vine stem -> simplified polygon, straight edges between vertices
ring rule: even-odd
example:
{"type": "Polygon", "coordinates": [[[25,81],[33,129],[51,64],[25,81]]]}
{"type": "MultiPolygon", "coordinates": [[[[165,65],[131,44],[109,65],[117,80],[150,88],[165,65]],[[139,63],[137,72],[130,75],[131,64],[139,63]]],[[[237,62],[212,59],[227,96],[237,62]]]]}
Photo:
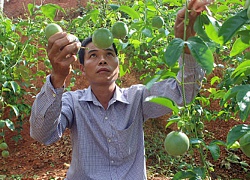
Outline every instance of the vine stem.
{"type": "MultiPolygon", "coordinates": [[[[183,49],[182,58],[182,65],[181,70],[182,76],[181,85],[182,89],[183,99],[184,108],[185,108],[187,103],[186,102],[185,87],[184,77],[185,67],[185,54],[184,50],[185,46],[183,49]]],[[[188,15],[189,11],[188,13],[188,0],[186,0],[186,7],[185,11],[184,24],[184,33],[183,37],[184,41],[186,41],[187,35],[187,26],[189,22],[188,15]]]]}

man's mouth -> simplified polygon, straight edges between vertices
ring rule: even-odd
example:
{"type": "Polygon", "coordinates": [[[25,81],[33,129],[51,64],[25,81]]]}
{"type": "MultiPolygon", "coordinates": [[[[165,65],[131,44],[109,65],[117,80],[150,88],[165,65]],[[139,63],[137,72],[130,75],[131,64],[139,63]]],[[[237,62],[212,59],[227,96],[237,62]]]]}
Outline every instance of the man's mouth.
{"type": "Polygon", "coordinates": [[[104,72],[110,72],[109,69],[105,68],[100,68],[97,72],[97,73],[104,72]]]}

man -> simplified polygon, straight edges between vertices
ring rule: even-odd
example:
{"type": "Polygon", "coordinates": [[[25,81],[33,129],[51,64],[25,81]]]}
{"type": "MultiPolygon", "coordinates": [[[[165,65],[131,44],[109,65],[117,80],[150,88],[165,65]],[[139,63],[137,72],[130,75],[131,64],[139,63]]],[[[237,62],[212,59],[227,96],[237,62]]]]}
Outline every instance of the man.
{"type": "MultiPolygon", "coordinates": [[[[128,88],[121,88],[116,85],[115,81],[117,80],[119,72],[119,61],[117,55],[116,49],[114,45],[106,49],[98,49],[93,43],[91,38],[86,39],[82,44],[83,48],[79,51],[79,57],[81,64],[81,70],[88,81],[90,86],[86,89],[68,92],[63,93],[65,80],[70,71],[70,64],[77,59],[76,53],[81,45],[65,32],[54,34],[49,40],[47,52],[53,68],[51,74],[47,78],[46,82],[37,96],[33,105],[30,119],[31,131],[31,136],[35,139],[45,144],[50,144],[58,140],[62,135],[66,128],[71,129],[72,149],[72,159],[70,167],[67,173],[66,180],[146,180],[146,170],[144,152],[143,124],[147,119],[159,117],[171,111],[169,109],[162,106],[144,101],[146,97],[153,95],[158,96],[164,96],[172,99],[178,104],[182,104],[182,96],[181,87],[175,79],[168,79],[154,84],[149,91],[144,85],[134,85],[128,88]]],[[[199,90],[198,82],[204,77],[204,73],[189,54],[185,54],[185,70],[186,94],[187,102],[191,101],[199,90]]],[[[182,38],[183,34],[183,23],[185,8],[178,12],[175,28],[175,36],[182,38]]],[[[189,16],[189,23],[187,31],[187,37],[194,36],[193,25],[198,13],[192,10],[189,16]]],[[[188,9],[205,9],[205,3],[194,8],[196,0],[194,0],[189,3],[188,9]]],[[[181,73],[179,73],[177,78],[181,79],[181,73]]]]}

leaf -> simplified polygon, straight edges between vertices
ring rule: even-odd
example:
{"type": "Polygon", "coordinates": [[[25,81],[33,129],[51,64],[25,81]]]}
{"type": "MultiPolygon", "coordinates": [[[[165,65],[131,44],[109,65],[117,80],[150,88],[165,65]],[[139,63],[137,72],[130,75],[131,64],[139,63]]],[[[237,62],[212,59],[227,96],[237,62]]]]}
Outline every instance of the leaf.
{"type": "Polygon", "coordinates": [[[218,145],[211,143],[213,144],[210,143],[207,147],[209,150],[214,160],[218,160],[218,159],[220,156],[220,149],[218,145]]]}
{"type": "Polygon", "coordinates": [[[157,74],[156,75],[155,74],[149,82],[147,82],[146,87],[148,89],[150,89],[154,83],[158,81],[161,77],[161,75],[157,74]]]}
{"type": "Polygon", "coordinates": [[[28,10],[30,14],[30,16],[32,16],[34,11],[34,4],[29,3],[27,7],[28,7],[28,10]]]}
{"type": "Polygon", "coordinates": [[[151,102],[159,104],[171,109],[172,110],[176,113],[180,112],[179,111],[179,109],[177,105],[174,101],[170,99],[165,97],[154,96],[150,96],[146,98],[145,101],[147,102],[151,102]]]}
{"type": "Polygon", "coordinates": [[[232,75],[231,73],[231,78],[234,79],[240,76],[246,76],[250,75],[250,71],[249,73],[250,67],[250,60],[248,60],[243,62],[233,71],[232,75]]]}
{"type": "Polygon", "coordinates": [[[164,127],[167,128],[172,124],[180,121],[181,119],[179,116],[177,117],[170,118],[166,121],[168,121],[167,125],[164,127]]]}
{"type": "Polygon", "coordinates": [[[194,25],[194,29],[198,36],[199,35],[203,40],[207,41],[211,41],[210,40],[205,31],[203,28],[204,22],[205,24],[204,20],[205,22],[205,18],[204,16],[206,15],[201,15],[197,17],[195,22],[194,25]]]}
{"type": "Polygon", "coordinates": [[[147,28],[145,28],[142,30],[142,34],[143,34],[147,37],[152,37],[152,34],[151,29],[147,28]]]}
{"type": "Polygon", "coordinates": [[[65,13],[64,9],[60,6],[59,5],[48,3],[50,4],[46,4],[42,6],[41,5],[41,9],[44,15],[52,21],[53,21],[54,17],[55,19],[56,11],[59,10],[65,13]]]}
{"type": "Polygon", "coordinates": [[[171,67],[175,65],[175,64],[181,55],[182,54],[185,42],[185,41],[179,38],[176,38],[172,40],[169,44],[164,54],[164,60],[165,60],[167,65],[171,67]]]}
{"type": "Polygon", "coordinates": [[[13,73],[14,77],[18,79],[19,77],[19,76],[26,81],[29,81],[30,79],[30,74],[31,74],[30,70],[27,66],[21,65],[19,66],[15,66],[13,70],[13,73]]]}
{"type": "Polygon", "coordinates": [[[224,44],[230,40],[233,36],[248,20],[247,14],[247,10],[243,10],[237,14],[236,15],[229,18],[223,23],[219,31],[219,37],[222,36],[223,38],[223,44],[224,44]]]}
{"type": "Polygon", "coordinates": [[[123,6],[120,6],[118,10],[123,11],[123,12],[128,14],[132,19],[139,19],[140,17],[140,15],[133,9],[128,6],[121,5],[123,6]]]}
{"type": "Polygon", "coordinates": [[[88,14],[82,17],[78,17],[78,18],[73,20],[72,23],[73,24],[77,23],[78,22],[79,22],[79,26],[82,27],[84,23],[88,21],[91,17],[91,16],[92,15],[88,14]]]}
{"type": "Polygon", "coordinates": [[[109,4],[109,6],[110,6],[112,10],[117,10],[120,6],[116,4],[109,4]]]}
{"type": "Polygon", "coordinates": [[[220,84],[221,78],[217,76],[215,76],[211,78],[211,83],[209,84],[213,85],[215,82],[219,82],[220,84]]]}
{"type": "Polygon", "coordinates": [[[198,138],[190,138],[190,143],[191,145],[196,144],[204,144],[203,140],[198,138]]]}
{"type": "Polygon", "coordinates": [[[229,148],[238,140],[243,136],[250,131],[250,125],[244,124],[239,124],[241,125],[236,125],[231,129],[230,130],[228,133],[226,141],[227,145],[227,148],[229,148]]]}
{"type": "Polygon", "coordinates": [[[20,91],[20,86],[14,81],[10,81],[11,86],[14,93],[16,93],[20,91]]]}
{"type": "Polygon", "coordinates": [[[230,52],[230,55],[231,57],[237,55],[242,52],[247,48],[250,47],[250,44],[248,43],[243,42],[246,41],[248,39],[249,42],[250,38],[248,36],[244,36],[242,37],[237,39],[234,43],[230,52]]]}
{"type": "Polygon", "coordinates": [[[192,37],[188,39],[187,44],[192,55],[196,60],[201,67],[205,70],[207,74],[210,74],[212,72],[213,68],[213,54],[206,44],[198,37],[192,37]]]}
{"type": "Polygon", "coordinates": [[[15,129],[15,128],[14,124],[11,120],[7,119],[5,121],[7,127],[12,131],[16,130],[15,129]]]}
{"type": "Polygon", "coordinates": [[[248,84],[246,85],[239,85],[234,87],[229,90],[228,91],[224,96],[221,102],[221,105],[224,105],[226,101],[227,101],[231,98],[236,98],[236,100],[240,110],[240,117],[244,122],[247,119],[250,113],[250,85],[248,84]]]}
{"type": "Polygon", "coordinates": [[[213,17],[209,16],[208,15],[209,23],[204,25],[205,27],[205,31],[209,38],[215,42],[219,44],[222,44],[223,40],[223,38],[218,36],[220,26],[219,24],[213,17]]]}
{"type": "Polygon", "coordinates": [[[240,86],[236,86],[232,88],[227,91],[223,98],[221,102],[221,106],[222,106],[231,98],[235,97],[239,90],[240,92],[241,88],[240,86]]]}
{"type": "Polygon", "coordinates": [[[175,174],[172,180],[176,180],[185,179],[190,178],[188,179],[196,177],[196,173],[192,172],[194,171],[188,170],[186,171],[180,171],[175,174]]]}
{"type": "Polygon", "coordinates": [[[92,21],[95,23],[97,23],[98,18],[100,11],[98,10],[93,10],[88,13],[91,17],[92,21]]]}
{"type": "Polygon", "coordinates": [[[15,105],[8,104],[7,106],[12,108],[15,113],[16,116],[20,115],[19,114],[19,110],[17,106],[15,105]]]}

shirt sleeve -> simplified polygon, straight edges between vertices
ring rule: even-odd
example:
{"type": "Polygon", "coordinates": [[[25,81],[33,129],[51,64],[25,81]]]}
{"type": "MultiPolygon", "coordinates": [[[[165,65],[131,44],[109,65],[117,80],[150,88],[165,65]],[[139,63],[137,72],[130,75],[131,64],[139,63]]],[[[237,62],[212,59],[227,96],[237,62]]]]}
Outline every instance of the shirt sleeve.
{"type": "MultiPolygon", "coordinates": [[[[186,103],[190,103],[192,101],[199,91],[201,87],[201,82],[205,75],[205,71],[201,68],[191,55],[187,54],[185,54],[184,59],[184,75],[185,93],[186,103]]],[[[174,101],[180,106],[184,105],[183,98],[182,87],[180,83],[182,80],[182,71],[180,70],[177,75],[177,79],[173,78],[169,78],[159,82],[155,83],[149,90],[145,90],[144,95],[144,100],[146,97],[153,96],[158,96],[165,97],[169,98],[174,101]]],[[[144,102],[143,106],[144,118],[146,120],[150,118],[154,118],[162,116],[167,113],[171,112],[171,110],[163,106],[153,103],[148,102],[144,102]]],[[[179,67],[181,68],[183,66],[183,62],[181,57],[179,60],[179,67]]]]}
{"type": "Polygon", "coordinates": [[[62,105],[62,98],[64,90],[64,88],[62,88],[54,89],[54,88],[50,81],[50,75],[46,77],[46,82],[43,86],[41,90],[37,95],[35,100],[32,106],[32,109],[30,119],[30,133],[31,137],[38,141],[47,145],[52,143],[58,140],[62,135],[68,124],[67,118],[61,113],[62,105]]]}

